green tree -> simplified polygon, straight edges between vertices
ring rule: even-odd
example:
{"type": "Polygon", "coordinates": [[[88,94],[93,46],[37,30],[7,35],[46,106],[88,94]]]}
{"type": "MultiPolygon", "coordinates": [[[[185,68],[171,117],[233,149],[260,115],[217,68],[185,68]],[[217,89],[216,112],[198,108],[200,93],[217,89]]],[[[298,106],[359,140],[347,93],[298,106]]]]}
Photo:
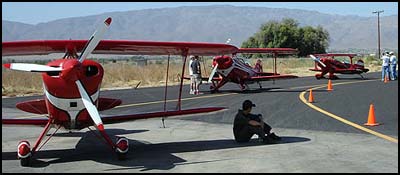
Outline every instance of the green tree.
{"type": "Polygon", "coordinates": [[[248,48],[278,48],[282,47],[291,48],[297,48],[299,51],[299,56],[305,56],[312,53],[325,53],[326,48],[329,46],[328,39],[329,41],[329,33],[320,26],[314,28],[310,26],[300,27],[298,22],[296,20],[288,18],[289,19],[284,19],[280,22],[274,21],[270,21],[261,25],[260,30],[252,36],[247,40],[242,43],[241,47],[248,48]]]}

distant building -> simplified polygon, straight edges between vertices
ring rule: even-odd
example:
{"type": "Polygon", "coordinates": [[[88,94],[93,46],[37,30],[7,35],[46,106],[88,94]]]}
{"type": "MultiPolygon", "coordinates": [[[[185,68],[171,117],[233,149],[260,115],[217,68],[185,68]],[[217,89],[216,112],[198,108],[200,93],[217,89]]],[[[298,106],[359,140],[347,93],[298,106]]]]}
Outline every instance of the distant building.
{"type": "Polygon", "coordinates": [[[147,66],[148,62],[147,64],[147,59],[136,59],[133,61],[137,64],[135,65],[142,66],[147,66]]]}

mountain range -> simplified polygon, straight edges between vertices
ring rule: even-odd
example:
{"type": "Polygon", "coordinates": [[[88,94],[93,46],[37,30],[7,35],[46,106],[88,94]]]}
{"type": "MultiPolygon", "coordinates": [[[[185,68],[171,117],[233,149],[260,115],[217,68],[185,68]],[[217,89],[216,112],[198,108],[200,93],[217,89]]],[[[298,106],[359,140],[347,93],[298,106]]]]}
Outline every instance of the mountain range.
{"type": "MultiPolygon", "coordinates": [[[[176,41],[207,42],[212,42],[223,43],[229,38],[231,38],[231,44],[238,46],[244,41],[258,31],[262,24],[272,20],[279,21],[285,18],[290,18],[294,19],[298,22],[300,27],[307,26],[311,26],[315,27],[319,25],[328,31],[330,36],[329,49],[336,50],[353,48],[360,49],[376,49],[378,37],[377,34],[377,17],[363,17],[351,15],[333,15],[321,13],[314,10],[302,10],[278,8],[254,7],[242,7],[227,5],[214,5],[212,6],[198,6],[151,9],[139,10],[120,12],[111,12],[88,16],[61,19],[34,25],[2,20],[2,41],[52,39],[88,39],[100,23],[107,17],[112,17],[113,19],[110,29],[105,34],[104,39],[143,40],[176,41]]],[[[380,17],[381,48],[394,49],[398,49],[398,15],[380,17]]]]}

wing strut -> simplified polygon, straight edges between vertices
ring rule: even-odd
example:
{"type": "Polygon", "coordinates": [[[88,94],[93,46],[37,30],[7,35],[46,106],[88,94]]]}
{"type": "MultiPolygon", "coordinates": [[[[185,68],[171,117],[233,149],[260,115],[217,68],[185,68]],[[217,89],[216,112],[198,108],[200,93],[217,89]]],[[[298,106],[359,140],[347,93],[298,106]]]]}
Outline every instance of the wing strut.
{"type": "Polygon", "coordinates": [[[187,57],[189,52],[189,49],[187,48],[186,47],[183,51],[182,58],[183,56],[183,64],[181,76],[180,81],[180,88],[178,100],[177,109],[179,111],[181,111],[181,99],[182,91],[183,81],[185,70],[187,57]]]}
{"type": "MultiPolygon", "coordinates": [[[[274,75],[277,75],[277,67],[276,66],[277,62],[276,61],[278,53],[276,52],[273,53],[274,59],[273,63],[274,61],[273,69],[274,75]]],[[[275,84],[275,79],[273,79],[273,84],[275,84]]]]}
{"type": "MultiPolygon", "coordinates": [[[[165,89],[164,104],[164,113],[166,113],[166,107],[167,95],[168,79],[169,69],[170,55],[168,55],[167,67],[166,78],[165,89]]],[[[162,120],[163,128],[165,128],[165,122],[164,124],[165,117],[162,117],[162,120]]]]}

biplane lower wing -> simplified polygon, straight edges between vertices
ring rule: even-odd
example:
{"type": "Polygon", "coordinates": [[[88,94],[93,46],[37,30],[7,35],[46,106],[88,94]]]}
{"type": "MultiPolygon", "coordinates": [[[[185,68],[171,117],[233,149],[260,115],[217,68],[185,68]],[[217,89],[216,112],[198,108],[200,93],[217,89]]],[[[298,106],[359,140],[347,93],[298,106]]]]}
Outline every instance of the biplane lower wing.
{"type": "Polygon", "coordinates": [[[317,71],[321,72],[323,70],[319,69],[308,69],[311,71],[317,71]]]}
{"type": "MultiPolygon", "coordinates": [[[[218,77],[214,77],[213,79],[212,77],[212,81],[221,81],[222,79],[218,77]]],[[[201,77],[202,82],[203,81],[206,81],[207,82],[209,78],[207,77],[201,77]]],[[[184,79],[186,80],[190,80],[190,77],[186,77],[185,75],[184,79]]]]}
{"type": "Polygon", "coordinates": [[[290,75],[274,74],[276,75],[262,76],[254,76],[250,78],[249,79],[249,80],[254,81],[265,81],[279,79],[288,79],[297,78],[299,77],[294,75],[290,75]]]}
{"type": "MultiPolygon", "coordinates": [[[[38,100],[34,100],[22,102],[17,104],[16,107],[21,110],[27,112],[37,114],[48,114],[48,113],[45,100],[43,99],[36,99],[38,100]]],[[[123,102],[119,99],[103,98],[99,98],[98,106],[98,110],[101,111],[105,110],[110,109],[121,104],[123,102]]]]}
{"type": "MultiPolygon", "coordinates": [[[[167,117],[183,115],[201,113],[215,112],[221,110],[226,109],[222,107],[208,107],[206,108],[200,108],[188,109],[172,111],[165,111],[147,113],[133,114],[124,115],[110,116],[105,116],[101,117],[102,120],[104,124],[120,123],[123,122],[136,120],[143,119],[156,118],[167,117]]],[[[48,120],[49,119],[2,119],[2,124],[5,125],[32,125],[43,126],[47,124],[48,120]]]]}
{"type": "Polygon", "coordinates": [[[175,116],[191,114],[202,113],[213,112],[225,109],[226,108],[220,107],[209,107],[207,108],[200,108],[188,109],[172,111],[165,111],[147,113],[135,114],[122,115],[114,116],[110,116],[102,117],[102,120],[104,124],[118,123],[133,120],[145,119],[152,118],[168,117],[175,116]]]}
{"type": "Polygon", "coordinates": [[[2,119],[2,124],[5,125],[30,125],[43,126],[47,124],[48,123],[48,119],[2,119]]]}

